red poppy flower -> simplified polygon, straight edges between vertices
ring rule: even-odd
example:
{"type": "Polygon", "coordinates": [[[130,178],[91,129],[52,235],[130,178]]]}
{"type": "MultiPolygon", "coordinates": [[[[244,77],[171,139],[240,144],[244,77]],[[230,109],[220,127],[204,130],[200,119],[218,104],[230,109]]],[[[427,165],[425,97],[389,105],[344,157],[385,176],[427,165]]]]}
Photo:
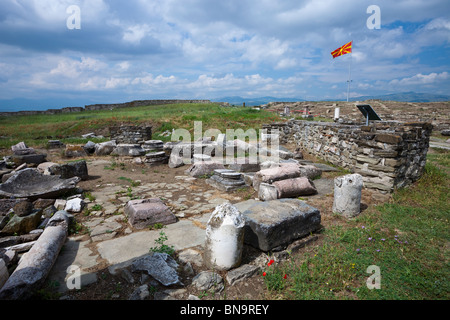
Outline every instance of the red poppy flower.
{"type": "Polygon", "coordinates": [[[271,266],[274,262],[273,258],[272,260],[269,261],[268,266],[271,266]]]}

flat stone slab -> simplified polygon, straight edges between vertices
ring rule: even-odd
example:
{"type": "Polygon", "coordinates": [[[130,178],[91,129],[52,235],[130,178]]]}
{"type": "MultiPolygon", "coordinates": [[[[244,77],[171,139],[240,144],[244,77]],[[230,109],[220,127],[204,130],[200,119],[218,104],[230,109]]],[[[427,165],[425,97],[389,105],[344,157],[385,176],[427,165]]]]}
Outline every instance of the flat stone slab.
{"type": "Polygon", "coordinates": [[[274,249],[278,247],[284,247],[288,245],[293,241],[307,235],[320,227],[321,217],[319,210],[298,199],[276,199],[278,200],[264,201],[249,200],[235,204],[236,208],[243,214],[246,220],[244,242],[254,247],[266,252],[274,249]]]}
{"type": "Polygon", "coordinates": [[[138,229],[143,229],[157,223],[161,223],[166,225],[176,222],[176,217],[164,203],[158,198],[150,198],[152,199],[147,199],[129,200],[124,209],[124,213],[128,216],[128,221],[130,225],[138,229]]]}
{"type": "Polygon", "coordinates": [[[312,165],[318,169],[319,169],[323,172],[335,172],[339,170],[331,166],[325,164],[319,163],[307,163],[311,165],[312,165]]]}
{"type": "Polygon", "coordinates": [[[88,246],[90,242],[86,241],[82,242],[78,241],[74,238],[68,238],[56,260],[54,265],[48,277],[49,280],[56,281],[59,285],[57,289],[60,293],[68,291],[68,283],[72,274],[68,272],[68,267],[79,267],[81,288],[97,281],[97,276],[95,272],[90,272],[89,269],[96,266],[99,262],[97,262],[98,254],[95,254],[88,246]]]}
{"type": "Polygon", "coordinates": [[[111,155],[128,156],[136,157],[139,156],[143,156],[146,152],[140,145],[136,144],[118,144],[111,153],[111,155]]]}
{"type": "Polygon", "coordinates": [[[62,179],[58,176],[54,176],[42,175],[37,169],[27,168],[16,173],[12,176],[4,183],[0,185],[0,197],[28,198],[31,200],[35,200],[39,198],[56,198],[63,194],[76,188],[76,184],[80,181],[80,177],[75,177],[68,179],[62,179]]]}
{"type": "MultiPolygon", "coordinates": [[[[116,270],[122,268],[129,266],[136,259],[149,253],[150,248],[158,245],[154,243],[160,236],[160,230],[152,230],[146,231],[142,231],[133,233],[122,237],[104,241],[98,243],[97,248],[101,257],[107,261],[111,273],[115,274],[116,270]]],[[[174,224],[167,225],[163,230],[168,239],[165,244],[169,246],[173,245],[175,250],[180,250],[198,246],[204,246],[206,231],[190,220],[182,220],[174,224]]],[[[210,214],[206,214],[205,218],[209,218],[210,214]]]]}

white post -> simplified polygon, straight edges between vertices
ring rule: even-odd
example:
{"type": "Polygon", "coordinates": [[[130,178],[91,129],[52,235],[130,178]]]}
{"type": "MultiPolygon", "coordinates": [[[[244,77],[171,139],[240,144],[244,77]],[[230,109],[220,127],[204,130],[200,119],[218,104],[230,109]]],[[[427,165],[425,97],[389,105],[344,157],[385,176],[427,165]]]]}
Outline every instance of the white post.
{"type": "Polygon", "coordinates": [[[204,262],[207,267],[219,270],[228,270],[239,266],[241,262],[243,246],[245,220],[239,209],[227,202],[216,207],[207,224],[204,255],[204,262]]]}
{"type": "Polygon", "coordinates": [[[361,174],[351,174],[339,177],[334,179],[334,200],[332,209],[333,213],[343,214],[346,217],[350,218],[355,216],[359,214],[360,212],[361,195],[363,184],[363,180],[361,174]]]}
{"type": "Polygon", "coordinates": [[[337,107],[336,106],[334,116],[334,120],[338,120],[340,116],[340,109],[341,108],[337,107]]]}

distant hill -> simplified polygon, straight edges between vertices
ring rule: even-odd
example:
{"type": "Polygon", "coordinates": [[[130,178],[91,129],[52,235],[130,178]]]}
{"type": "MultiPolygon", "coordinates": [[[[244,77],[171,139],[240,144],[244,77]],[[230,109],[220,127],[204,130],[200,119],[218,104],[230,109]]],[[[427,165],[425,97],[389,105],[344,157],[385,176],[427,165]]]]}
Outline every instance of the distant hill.
{"type": "MultiPolygon", "coordinates": [[[[348,99],[351,101],[360,101],[376,99],[377,100],[407,102],[433,102],[450,101],[450,95],[442,95],[426,93],[406,92],[398,93],[382,95],[366,96],[361,96],[348,99]]],[[[241,105],[245,102],[246,106],[254,106],[266,104],[270,102],[295,102],[308,101],[300,98],[279,98],[270,96],[250,98],[245,98],[238,96],[231,96],[215,99],[211,99],[211,101],[218,102],[227,102],[233,105],[241,105]]],[[[313,100],[316,101],[344,101],[347,99],[324,99],[322,100],[313,100]]]]}
{"type": "Polygon", "coordinates": [[[450,95],[442,95],[426,93],[405,92],[403,93],[397,93],[384,95],[372,96],[362,96],[354,98],[348,99],[351,101],[361,101],[373,99],[388,101],[412,102],[433,102],[450,101],[450,95]]]}
{"type": "Polygon", "coordinates": [[[239,96],[231,96],[229,97],[224,97],[216,99],[211,99],[211,101],[216,102],[227,102],[231,104],[232,105],[241,105],[245,102],[246,106],[257,106],[269,103],[270,102],[290,102],[305,101],[305,100],[297,98],[280,98],[268,96],[264,97],[250,98],[243,98],[239,96]]]}

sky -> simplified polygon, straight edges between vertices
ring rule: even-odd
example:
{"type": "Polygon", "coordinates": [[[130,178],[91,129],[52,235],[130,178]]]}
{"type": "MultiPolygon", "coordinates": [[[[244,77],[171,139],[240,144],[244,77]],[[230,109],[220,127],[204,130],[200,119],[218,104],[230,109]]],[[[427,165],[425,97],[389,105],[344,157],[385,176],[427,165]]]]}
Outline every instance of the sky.
{"type": "Polygon", "coordinates": [[[19,108],[22,100],[35,105],[46,104],[50,107],[81,106],[93,103],[116,103],[144,99],[216,99],[227,96],[251,98],[264,96],[301,98],[307,100],[346,99],[350,76],[349,97],[413,91],[449,95],[450,89],[450,0],[400,0],[396,1],[334,0],[222,0],[0,0],[0,101],[8,100],[9,112],[19,108]],[[332,59],[331,52],[353,40],[352,53],[332,59]]]}

